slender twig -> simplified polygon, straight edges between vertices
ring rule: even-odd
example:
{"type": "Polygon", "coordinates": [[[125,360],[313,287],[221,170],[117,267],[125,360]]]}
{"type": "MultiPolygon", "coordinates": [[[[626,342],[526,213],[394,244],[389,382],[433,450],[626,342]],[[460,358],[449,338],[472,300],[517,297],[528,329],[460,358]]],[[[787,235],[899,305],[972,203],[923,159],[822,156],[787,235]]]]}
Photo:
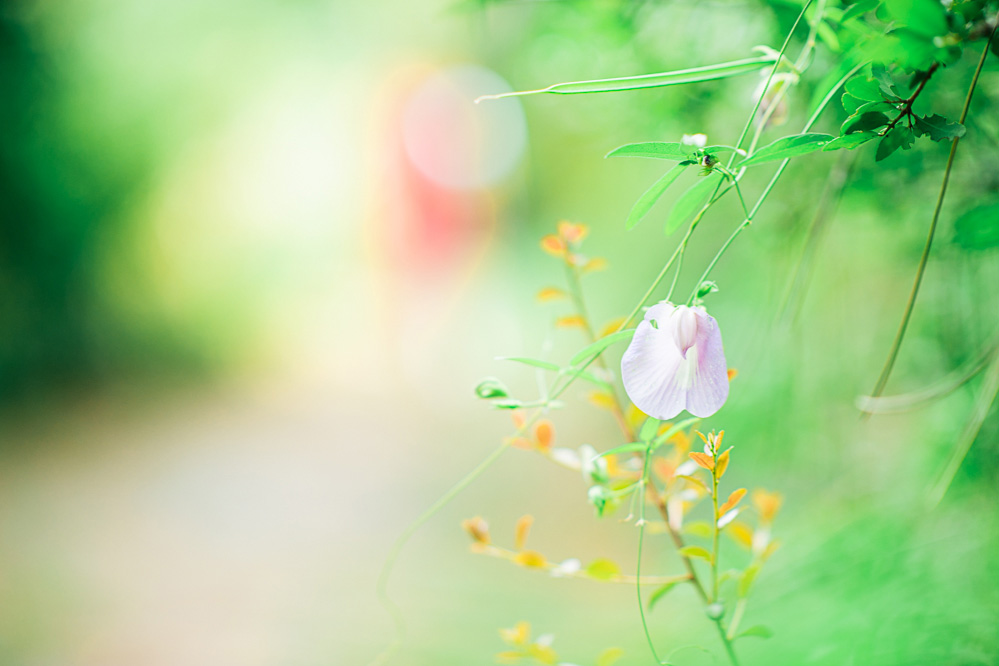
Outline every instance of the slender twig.
{"type": "MultiPolygon", "coordinates": [[[[909,297],[907,301],[899,327],[880,375],[871,394],[873,398],[879,397],[885,389],[898,355],[915,303],[928,261],[939,218],[954,162],[960,138],[956,136],[952,142],[939,193],[925,243],[909,297]]],[[[989,50],[989,44],[996,33],[995,26],[983,49],[976,69],[968,90],[959,122],[965,124],[972,98],[989,50]]],[[[861,418],[867,418],[866,413],[861,418]]]]}
{"type": "Polygon", "coordinates": [[[910,119],[910,125],[911,127],[912,106],[915,101],[923,90],[926,84],[933,75],[939,69],[939,63],[935,63],[926,71],[924,76],[910,97],[901,101],[898,108],[899,112],[895,118],[884,128],[877,135],[884,136],[890,131],[904,118],[910,119]]]}

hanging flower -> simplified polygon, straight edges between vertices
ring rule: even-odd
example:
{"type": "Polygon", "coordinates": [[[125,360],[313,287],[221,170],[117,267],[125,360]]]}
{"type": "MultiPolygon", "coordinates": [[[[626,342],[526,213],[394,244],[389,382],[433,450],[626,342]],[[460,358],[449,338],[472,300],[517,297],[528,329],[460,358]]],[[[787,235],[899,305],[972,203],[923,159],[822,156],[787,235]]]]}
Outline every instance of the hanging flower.
{"type": "Polygon", "coordinates": [[[696,417],[707,417],[718,411],[727,399],[729,390],[726,362],[719,328],[715,319],[707,314],[703,307],[678,306],[663,300],[647,311],[622,359],[622,378],[625,390],[632,402],[648,415],[661,420],[672,419],[685,409],[696,417]]]}

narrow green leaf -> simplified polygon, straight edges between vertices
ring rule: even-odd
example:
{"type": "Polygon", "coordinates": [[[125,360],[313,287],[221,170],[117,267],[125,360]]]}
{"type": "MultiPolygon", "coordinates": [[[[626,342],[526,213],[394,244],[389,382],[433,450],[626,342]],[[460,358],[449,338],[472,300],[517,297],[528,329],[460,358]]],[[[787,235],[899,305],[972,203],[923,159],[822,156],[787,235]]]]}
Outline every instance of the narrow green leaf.
{"type": "Polygon", "coordinates": [[[809,133],[784,137],[758,150],[747,159],[739,164],[740,167],[749,166],[772,161],[777,161],[810,153],[819,150],[834,139],[832,135],[813,133],[809,133]]]}
{"type": "Polygon", "coordinates": [[[716,171],[709,175],[702,178],[682,195],[676,202],[668,215],[664,232],[668,235],[676,231],[681,225],[695,215],[708,200],[722,180],[722,175],[716,171]]]}
{"type": "Polygon", "coordinates": [[[626,229],[631,229],[639,223],[669,187],[679,176],[686,169],[686,165],[675,165],[644,193],[634,205],[629,213],[626,223],[626,229]]]}
{"type": "Polygon", "coordinates": [[[823,147],[823,151],[832,151],[840,149],[846,149],[851,150],[877,137],[875,133],[857,132],[846,136],[842,136],[835,139],[823,147]]]}
{"type": "Polygon", "coordinates": [[[520,91],[479,97],[476,101],[546,93],[555,94],[581,94],[624,91],[677,85],[715,80],[751,73],[768,66],[772,66],[776,60],[776,54],[765,54],[758,57],[726,62],[708,66],[645,75],[560,83],[539,90],[520,91]]]}
{"type": "Polygon", "coordinates": [[[712,558],[711,553],[702,547],[689,545],[679,549],[679,555],[690,558],[696,557],[711,562],[712,558]]]}
{"type": "Polygon", "coordinates": [[[756,637],[764,639],[768,639],[773,636],[773,632],[767,627],[763,625],[755,625],[740,632],[737,636],[737,638],[750,637],[756,637]]]}
{"type": "Polygon", "coordinates": [[[638,142],[640,143],[625,144],[609,152],[604,158],[617,157],[642,157],[680,161],[690,159],[697,151],[696,147],[676,142],[638,142]]]}
{"type": "Polygon", "coordinates": [[[650,596],[648,602],[648,610],[652,611],[659,601],[675,587],[680,583],[678,582],[671,582],[663,585],[655,590],[650,596]]]}
{"type": "Polygon", "coordinates": [[[860,0],[852,5],[844,12],[840,23],[845,23],[866,13],[876,8],[879,4],[879,0],[860,0]]]}
{"type": "Polygon", "coordinates": [[[474,389],[476,396],[481,399],[504,398],[508,396],[508,390],[504,384],[499,380],[493,377],[489,377],[482,380],[474,389]]]}
{"type": "Polygon", "coordinates": [[[593,461],[607,456],[640,451],[645,451],[648,447],[648,442],[633,442],[627,444],[621,445],[600,453],[593,457],[593,461]]]}
{"type": "MultiPolygon", "coordinates": [[[[634,335],[635,329],[627,329],[609,335],[602,338],[589,345],[576,354],[570,361],[570,366],[574,367],[605,350],[609,346],[626,339],[630,339],[634,335]]],[[[570,369],[570,374],[577,371],[574,369],[570,369]]]]}
{"type": "Polygon", "coordinates": [[[559,365],[545,361],[526,357],[497,357],[496,360],[501,360],[510,361],[551,371],[559,372],[561,368],[559,365]]]}

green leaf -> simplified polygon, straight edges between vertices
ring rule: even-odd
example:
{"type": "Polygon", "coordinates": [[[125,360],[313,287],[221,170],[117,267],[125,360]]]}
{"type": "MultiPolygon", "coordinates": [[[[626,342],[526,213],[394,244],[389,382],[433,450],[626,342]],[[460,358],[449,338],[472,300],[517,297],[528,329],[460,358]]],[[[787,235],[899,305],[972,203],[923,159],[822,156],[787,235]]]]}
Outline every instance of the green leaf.
{"type": "Polygon", "coordinates": [[[827,134],[809,133],[784,137],[756,151],[747,159],[740,163],[738,167],[743,167],[772,161],[781,160],[810,153],[820,149],[835,138],[827,134]]]}
{"type": "Polygon", "coordinates": [[[659,601],[675,587],[680,583],[678,582],[671,582],[663,585],[654,591],[650,596],[648,602],[648,610],[651,611],[659,601]]]}
{"type": "Polygon", "coordinates": [[[673,233],[686,221],[695,215],[709,199],[722,180],[722,174],[714,172],[709,175],[701,178],[697,183],[690,188],[676,201],[667,218],[664,230],[667,235],[673,233]]]}
{"type": "Polygon", "coordinates": [[[575,366],[602,352],[608,347],[620,341],[632,338],[636,329],[626,329],[603,337],[579,351],[570,361],[570,366],[574,366],[568,373],[573,373],[577,372],[575,366]]]}
{"type": "Polygon", "coordinates": [[[609,559],[602,558],[593,561],[586,567],[585,571],[588,576],[597,580],[610,580],[619,574],[620,570],[617,564],[609,559]]]}
{"type": "Polygon", "coordinates": [[[683,524],[683,531],[689,535],[705,538],[709,538],[713,535],[713,530],[710,524],[702,521],[691,521],[683,524]]]}
{"type": "Polygon", "coordinates": [[[922,36],[930,38],[948,33],[946,17],[946,13],[942,4],[939,0],[885,0],[885,6],[890,16],[896,20],[896,26],[903,26],[922,36]]]}
{"type": "Polygon", "coordinates": [[[765,67],[772,66],[777,60],[775,53],[746,59],[731,61],[709,66],[644,75],[572,82],[559,83],[542,89],[481,96],[476,102],[485,100],[546,93],[555,94],[580,94],[625,91],[661,87],[716,80],[754,72],[765,67]]]}
{"type": "Polygon", "coordinates": [[[711,553],[702,547],[698,546],[688,545],[678,550],[679,554],[684,557],[691,558],[698,558],[706,560],[708,562],[712,561],[711,553]]]}
{"type": "Polygon", "coordinates": [[[908,127],[901,125],[897,125],[881,139],[878,145],[876,155],[876,161],[882,161],[892,154],[900,148],[907,149],[911,147],[914,138],[912,132],[908,127]]]}
{"type": "Polygon", "coordinates": [[[846,149],[851,150],[875,138],[877,134],[862,132],[859,132],[839,137],[827,144],[822,151],[832,151],[840,149],[846,149]]]}
{"type": "Polygon", "coordinates": [[[755,564],[747,567],[740,580],[737,589],[737,594],[740,599],[747,597],[760,568],[759,564],[755,564]]]}
{"type": "Polygon", "coordinates": [[[638,224],[669,187],[679,176],[686,169],[686,165],[676,165],[668,171],[641,196],[631,209],[626,222],[626,229],[631,229],[638,224]]]}
{"type": "Polygon", "coordinates": [[[879,0],[859,0],[859,1],[850,6],[844,13],[840,22],[841,23],[845,23],[866,13],[876,8],[879,4],[879,0]]]}
{"type": "Polygon", "coordinates": [[[859,75],[852,78],[845,84],[844,88],[846,92],[855,97],[864,101],[879,102],[883,101],[883,96],[878,82],[863,75],[859,75]]]}
{"type": "Polygon", "coordinates": [[[900,95],[891,76],[887,71],[883,64],[875,63],[872,67],[872,74],[874,78],[878,83],[881,91],[886,98],[900,100],[900,95]]]}
{"type": "Polygon", "coordinates": [[[841,127],[841,135],[845,135],[857,132],[864,132],[878,129],[888,124],[888,118],[884,113],[874,112],[870,112],[848,118],[841,127]]]}
{"type": "Polygon", "coordinates": [[[669,429],[656,438],[655,443],[658,446],[664,443],[676,433],[686,429],[699,421],[700,417],[693,417],[684,420],[672,425],[669,429]]]}
{"type": "Polygon", "coordinates": [[[514,362],[534,367],[557,372],[562,369],[559,365],[545,361],[526,357],[497,357],[496,360],[502,360],[514,362]]]}
{"type": "Polygon", "coordinates": [[[508,390],[504,384],[495,378],[489,377],[481,381],[474,389],[476,396],[481,399],[504,398],[508,396],[508,390]]]}
{"type": "Polygon", "coordinates": [[[965,126],[957,122],[953,122],[938,114],[925,117],[916,117],[915,124],[921,135],[929,136],[934,141],[940,141],[963,137],[966,131],[965,126]]]}
{"type": "Polygon", "coordinates": [[[697,149],[692,146],[676,142],[638,142],[640,143],[625,144],[609,152],[604,158],[627,156],[625,157],[642,157],[680,161],[689,159],[697,153],[697,149]]]}
{"type": "Polygon", "coordinates": [[[773,636],[773,632],[767,627],[763,625],[755,625],[740,632],[737,636],[737,638],[750,637],[758,637],[764,639],[768,639],[773,636]]]}
{"type": "Polygon", "coordinates": [[[896,105],[882,100],[883,101],[871,102],[867,102],[858,107],[854,114],[855,115],[861,115],[865,113],[878,112],[887,114],[897,110],[896,105]]]}
{"type": "Polygon", "coordinates": [[[639,435],[639,440],[643,442],[650,442],[655,435],[660,423],[659,419],[648,417],[642,426],[639,435]]]}
{"type": "Polygon", "coordinates": [[[600,453],[594,456],[593,461],[607,456],[640,451],[645,451],[648,447],[648,442],[633,442],[627,444],[621,445],[600,453]]]}
{"type": "Polygon", "coordinates": [[[853,115],[859,107],[864,105],[866,101],[862,99],[846,93],[844,93],[841,98],[841,103],[844,109],[848,114],[853,115]]]}
{"type": "Polygon", "coordinates": [[[987,250],[999,246],[999,200],[994,202],[980,205],[962,214],[955,222],[955,228],[954,241],[961,247],[967,250],[987,250]]]}

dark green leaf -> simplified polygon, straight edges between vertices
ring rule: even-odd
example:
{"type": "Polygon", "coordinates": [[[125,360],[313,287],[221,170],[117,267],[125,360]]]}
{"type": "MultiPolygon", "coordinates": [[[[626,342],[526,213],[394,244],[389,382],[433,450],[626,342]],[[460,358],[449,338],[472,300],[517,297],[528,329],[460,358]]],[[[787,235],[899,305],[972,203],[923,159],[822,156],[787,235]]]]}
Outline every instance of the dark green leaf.
{"type": "Polygon", "coordinates": [[[938,114],[925,117],[917,117],[915,122],[917,130],[923,135],[927,136],[935,141],[940,141],[963,137],[966,130],[962,124],[953,122],[938,114]]]}
{"type": "Polygon", "coordinates": [[[650,612],[652,610],[658,602],[678,584],[678,582],[671,582],[663,585],[653,592],[648,601],[648,608],[650,612]]]}
{"type": "Polygon", "coordinates": [[[845,136],[841,136],[827,144],[822,151],[831,151],[841,149],[846,149],[851,150],[877,137],[875,133],[858,132],[845,136]]]}
{"type": "Polygon", "coordinates": [[[872,67],[872,74],[874,78],[878,83],[881,91],[884,96],[890,99],[900,99],[900,95],[891,76],[883,65],[879,63],[875,63],[872,67]]]}
{"type": "Polygon", "coordinates": [[[884,113],[876,112],[868,112],[847,119],[841,127],[841,135],[845,135],[857,132],[865,132],[878,129],[888,124],[888,118],[884,113]]]}
{"type": "Polygon", "coordinates": [[[999,247],[999,200],[978,206],[962,214],[955,222],[955,231],[954,240],[961,247],[968,250],[986,250],[999,247]]]}
{"type": "Polygon", "coordinates": [[[742,167],[773,161],[781,160],[810,153],[820,149],[835,138],[832,135],[813,133],[783,137],[758,150],[738,165],[742,167]]]}
{"type": "Polygon", "coordinates": [[[907,149],[912,146],[913,138],[913,133],[908,127],[901,125],[895,125],[881,140],[878,145],[876,155],[876,161],[882,161],[892,154],[900,148],[907,149]]]}
{"type": "Polygon", "coordinates": [[[896,22],[896,26],[904,26],[923,37],[933,37],[947,33],[946,13],[942,4],[939,0],[885,0],[887,11],[896,22]]]}
{"type": "Polygon", "coordinates": [[[626,223],[626,228],[630,230],[640,222],[653,206],[670,186],[679,176],[685,169],[686,165],[678,164],[668,171],[642,195],[632,208],[628,216],[626,223]]]}
{"type": "Polygon", "coordinates": [[[677,230],[683,223],[695,215],[709,199],[721,182],[722,176],[719,172],[714,172],[709,175],[701,178],[697,183],[690,188],[676,201],[667,218],[665,226],[665,233],[670,234],[677,230]]]}
{"type": "Polygon", "coordinates": [[[855,113],[858,108],[866,103],[863,99],[854,96],[848,93],[844,93],[841,98],[842,105],[845,111],[851,115],[855,113]]]}
{"type": "Polygon", "coordinates": [[[856,110],[855,114],[858,115],[875,112],[888,113],[897,110],[895,104],[889,102],[881,101],[879,102],[868,102],[862,105],[856,110]]]}

